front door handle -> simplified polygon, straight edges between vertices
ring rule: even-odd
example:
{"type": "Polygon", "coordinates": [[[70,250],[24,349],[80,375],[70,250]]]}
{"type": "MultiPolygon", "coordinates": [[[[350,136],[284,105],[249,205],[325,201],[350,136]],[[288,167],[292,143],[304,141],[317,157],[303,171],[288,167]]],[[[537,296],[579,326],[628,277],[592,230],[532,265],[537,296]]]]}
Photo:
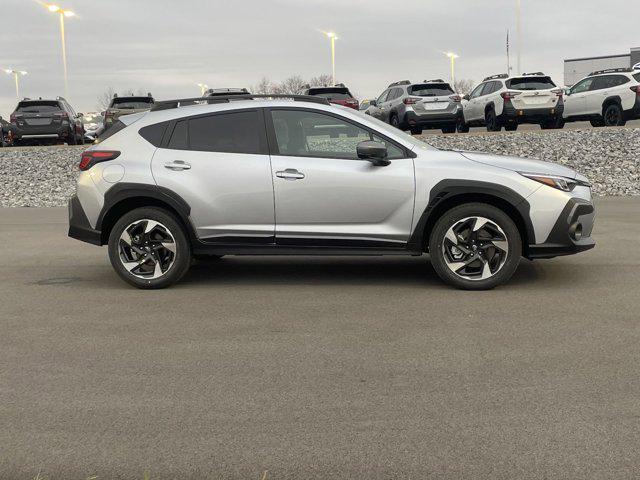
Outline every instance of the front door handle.
{"type": "Polygon", "coordinates": [[[278,178],[282,178],[288,180],[295,180],[304,179],[306,175],[302,173],[295,169],[288,168],[290,169],[286,169],[283,171],[278,171],[277,170],[276,175],[278,178]]]}
{"type": "Polygon", "coordinates": [[[174,171],[178,171],[187,170],[191,169],[191,165],[181,160],[176,160],[174,161],[165,163],[164,166],[166,168],[174,171]]]}

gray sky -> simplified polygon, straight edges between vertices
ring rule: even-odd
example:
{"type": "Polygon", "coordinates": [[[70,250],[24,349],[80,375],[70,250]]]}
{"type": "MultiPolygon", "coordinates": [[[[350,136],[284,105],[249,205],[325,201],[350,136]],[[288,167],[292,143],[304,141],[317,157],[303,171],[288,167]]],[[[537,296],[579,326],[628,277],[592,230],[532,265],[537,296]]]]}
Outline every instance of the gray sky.
{"type": "MultiPolygon", "coordinates": [[[[157,99],[199,95],[198,81],[213,86],[251,86],[265,76],[276,81],[297,73],[306,78],[331,71],[329,42],[318,30],[335,30],[340,37],[336,44],[337,80],[345,83],[361,98],[376,97],[390,82],[403,79],[449,78],[448,60],[441,51],[452,50],[459,54],[455,76],[480,81],[484,76],[506,71],[505,37],[507,28],[511,29],[512,65],[516,65],[515,0],[400,1],[393,0],[61,0],[59,4],[78,13],[66,21],[70,101],[78,111],[95,111],[98,95],[110,86],[117,90],[130,89],[150,91],[157,99]]],[[[640,43],[636,11],[631,0],[522,0],[523,35],[522,58],[524,71],[546,71],[561,85],[564,58],[624,53],[640,43]]],[[[21,80],[22,96],[49,97],[64,94],[58,19],[35,0],[0,0],[0,68],[12,67],[30,72],[21,80]]],[[[0,78],[0,115],[7,117],[16,105],[14,85],[10,76],[3,74],[0,78]]]]}

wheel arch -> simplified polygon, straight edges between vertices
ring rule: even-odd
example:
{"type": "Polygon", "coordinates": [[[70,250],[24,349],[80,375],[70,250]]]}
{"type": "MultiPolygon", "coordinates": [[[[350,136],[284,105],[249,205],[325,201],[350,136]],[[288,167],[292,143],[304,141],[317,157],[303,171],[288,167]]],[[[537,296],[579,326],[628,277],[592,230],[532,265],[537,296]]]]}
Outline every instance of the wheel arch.
{"type": "Polygon", "coordinates": [[[105,202],[97,221],[96,227],[101,233],[101,244],[104,245],[108,243],[109,236],[114,225],[123,215],[137,208],[150,207],[157,207],[165,209],[175,216],[185,229],[189,239],[192,243],[196,238],[195,231],[189,219],[190,207],[181,197],[170,190],[153,185],[135,184],[115,184],[105,195],[105,202]]]}
{"type": "Polygon", "coordinates": [[[523,248],[523,256],[527,256],[528,246],[535,243],[535,232],[529,215],[530,207],[527,201],[516,192],[506,187],[483,182],[463,180],[444,180],[436,185],[431,192],[429,203],[416,224],[409,243],[414,248],[427,252],[429,238],[437,220],[453,207],[468,203],[485,203],[493,206],[501,210],[509,216],[515,223],[521,236],[523,248]]]}
{"type": "Polygon", "coordinates": [[[604,119],[604,115],[606,110],[609,106],[613,104],[617,104],[622,110],[622,101],[621,97],[617,95],[613,95],[608,97],[603,101],[601,115],[604,119]]]}

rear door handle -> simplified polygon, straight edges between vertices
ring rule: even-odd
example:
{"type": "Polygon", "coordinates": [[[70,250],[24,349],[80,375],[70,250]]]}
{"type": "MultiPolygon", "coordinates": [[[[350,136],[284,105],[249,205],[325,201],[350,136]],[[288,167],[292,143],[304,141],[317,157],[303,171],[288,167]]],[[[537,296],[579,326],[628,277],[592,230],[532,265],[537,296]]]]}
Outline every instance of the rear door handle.
{"type": "Polygon", "coordinates": [[[191,165],[181,160],[176,160],[174,161],[165,163],[164,166],[166,168],[175,171],[187,170],[191,169],[191,165]]]}
{"type": "Polygon", "coordinates": [[[295,180],[304,179],[306,175],[302,173],[295,169],[286,169],[283,171],[278,171],[277,170],[276,175],[278,178],[282,178],[288,180],[295,180]]]}

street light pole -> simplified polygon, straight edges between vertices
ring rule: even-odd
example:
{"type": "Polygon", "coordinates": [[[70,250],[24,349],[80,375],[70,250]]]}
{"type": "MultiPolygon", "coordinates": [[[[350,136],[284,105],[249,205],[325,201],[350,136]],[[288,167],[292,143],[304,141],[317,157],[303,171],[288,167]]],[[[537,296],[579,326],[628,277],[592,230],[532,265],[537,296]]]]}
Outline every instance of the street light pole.
{"type": "Polygon", "coordinates": [[[19,76],[23,76],[27,74],[27,72],[25,71],[21,71],[10,69],[6,69],[5,72],[6,73],[10,75],[13,75],[15,84],[16,94],[18,101],[20,101],[19,77],[19,76]]]}
{"type": "Polygon", "coordinates": [[[518,75],[522,73],[521,60],[522,41],[521,22],[521,0],[516,0],[516,18],[517,40],[518,45],[517,54],[517,73],[518,75]]]}
{"type": "Polygon", "coordinates": [[[66,48],[65,25],[64,21],[65,17],[71,17],[76,14],[72,11],[63,9],[56,5],[47,5],[48,10],[53,13],[57,13],[59,16],[60,32],[61,38],[62,60],[63,64],[64,80],[64,84],[65,98],[68,98],[68,72],[67,65],[66,48]]]}
{"type": "Polygon", "coordinates": [[[331,31],[329,32],[322,32],[330,39],[331,45],[331,52],[332,74],[332,82],[334,86],[336,84],[335,63],[335,41],[339,38],[336,34],[336,33],[331,31]]]}
{"type": "Polygon", "coordinates": [[[450,59],[451,77],[451,85],[454,90],[455,88],[455,59],[459,58],[459,55],[456,54],[452,52],[446,52],[445,55],[450,59]]]}

